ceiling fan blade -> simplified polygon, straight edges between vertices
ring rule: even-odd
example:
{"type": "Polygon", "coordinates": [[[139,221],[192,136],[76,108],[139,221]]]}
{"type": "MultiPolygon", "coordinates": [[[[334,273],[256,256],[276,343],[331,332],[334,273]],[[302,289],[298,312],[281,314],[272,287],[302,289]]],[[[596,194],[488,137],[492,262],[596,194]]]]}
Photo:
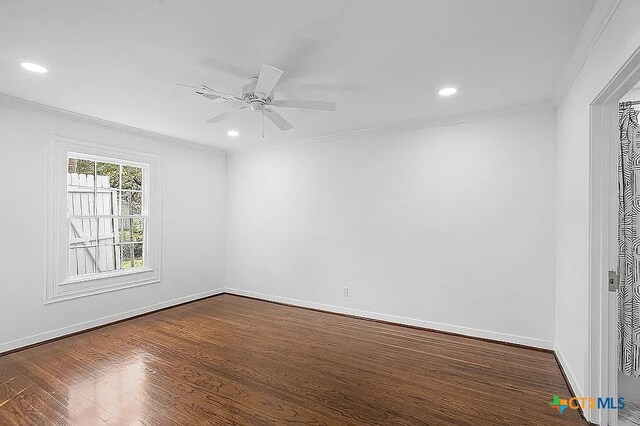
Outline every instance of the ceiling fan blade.
{"type": "Polygon", "coordinates": [[[208,120],[205,121],[208,123],[217,123],[223,120],[236,112],[248,108],[245,106],[243,106],[235,110],[226,112],[218,115],[208,120]]]}
{"type": "Polygon", "coordinates": [[[263,64],[261,69],[256,87],[254,91],[254,94],[260,97],[265,97],[269,95],[283,74],[285,72],[275,67],[263,64]]]}
{"type": "Polygon", "coordinates": [[[281,130],[285,131],[293,128],[293,126],[279,114],[271,109],[266,108],[262,110],[264,115],[281,130]]]}
{"type": "Polygon", "coordinates": [[[310,109],[315,110],[334,111],[336,110],[336,106],[335,102],[317,101],[310,101],[288,100],[276,100],[272,102],[272,106],[278,107],[291,108],[310,109]]]}
{"type": "Polygon", "coordinates": [[[204,90],[220,96],[222,97],[235,98],[235,96],[234,95],[219,91],[211,88],[205,85],[202,85],[202,90],[204,90]]]}
{"type": "Polygon", "coordinates": [[[221,98],[223,97],[211,93],[195,92],[198,94],[202,96],[207,99],[214,101],[218,101],[224,98],[221,98]]]}
{"type": "Polygon", "coordinates": [[[194,89],[201,90],[205,87],[203,86],[195,86],[186,84],[178,83],[173,83],[178,86],[190,88],[194,89]]]}
{"type": "Polygon", "coordinates": [[[195,89],[198,91],[196,93],[206,97],[210,99],[214,99],[205,94],[204,96],[203,92],[207,92],[218,97],[223,98],[226,100],[243,102],[242,99],[236,97],[236,96],[223,92],[215,90],[205,85],[197,86],[190,85],[179,83],[175,83],[176,85],[193,89],[195,89]]]}

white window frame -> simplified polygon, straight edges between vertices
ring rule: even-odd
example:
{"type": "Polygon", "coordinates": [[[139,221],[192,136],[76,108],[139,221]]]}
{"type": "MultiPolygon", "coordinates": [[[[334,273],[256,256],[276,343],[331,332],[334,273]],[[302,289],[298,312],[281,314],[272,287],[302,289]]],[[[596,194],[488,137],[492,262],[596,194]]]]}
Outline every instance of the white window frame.
{"type": "Polygon", "coordinates": [[[45,304],[160,282],[161,278],[161,198],[161,158],[157,155],[108,146],[57,135],[50,135],[48,144],[47,201],[46,205],[47,217],[47,243],[45,252],[46,276],[45,304]],[[143,267],[84,275],[69,276],[69,240],[67,202],[67,183],[68,161],[70,157],[132,165],[143,168],[143,211],[146,215],[145,224],[144,259],[143,267]]]}

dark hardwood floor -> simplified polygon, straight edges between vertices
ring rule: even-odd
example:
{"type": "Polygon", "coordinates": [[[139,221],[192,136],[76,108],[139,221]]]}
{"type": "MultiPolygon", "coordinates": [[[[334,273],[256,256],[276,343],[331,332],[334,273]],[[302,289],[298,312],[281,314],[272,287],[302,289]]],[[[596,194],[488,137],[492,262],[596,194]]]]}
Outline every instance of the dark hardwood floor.
{"type": "Polygon", "coordinates": [[[472,339],[329,314],[228,295],[222,295],[106,327],[0,357],[0,425],[42,424],[81,425],[105,424],[122,425],[270,424],[289,423],[309,424],[468,425],[547,425],[586,424],[575,410],[567,409],[562,415],[548,407],[553,395],[570,396],[553,354],[472,339]]]}

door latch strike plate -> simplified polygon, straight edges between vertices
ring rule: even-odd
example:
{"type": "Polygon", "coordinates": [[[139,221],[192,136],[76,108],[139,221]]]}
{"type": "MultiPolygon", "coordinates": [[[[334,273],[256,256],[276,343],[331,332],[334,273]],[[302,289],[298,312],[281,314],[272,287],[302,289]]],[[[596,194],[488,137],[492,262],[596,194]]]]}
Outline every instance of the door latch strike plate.
{"type": "Polygon", "coordinates": [[[614,292],[618,291],[619,287],[619,274],[616,272],[618,271],[610,270],[608,275],[609,279],[608,280],[609,290],[610,292],[614,292]]]}

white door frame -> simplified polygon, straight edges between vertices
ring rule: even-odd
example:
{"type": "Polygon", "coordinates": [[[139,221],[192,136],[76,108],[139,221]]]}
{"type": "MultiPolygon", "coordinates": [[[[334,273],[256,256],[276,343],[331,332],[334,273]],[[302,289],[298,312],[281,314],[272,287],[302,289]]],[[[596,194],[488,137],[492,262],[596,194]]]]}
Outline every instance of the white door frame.
{"type": "MultiPolygon", "coordinates": [[[[587,389],[590,397],[607,396],[617,397],[617,370],[615,345],[617,321],[616,313],[617,303],[617,293],[608,292],[608,270],[616,269],[617,263],[615,253],[617,249],[617,155],[615,147],[619,137],[618,128],[618,101],[640,81],[640,47],[638,47],[619,70],[601,91],[590,105],[590,221],[589,237],[590,243],[589,274],[589,324],[588,383],[587,389]]],[[[605,426],[617,426],[617,410],[600,410],[587,408],[585,413],[590,421],[605,426]]]]}

